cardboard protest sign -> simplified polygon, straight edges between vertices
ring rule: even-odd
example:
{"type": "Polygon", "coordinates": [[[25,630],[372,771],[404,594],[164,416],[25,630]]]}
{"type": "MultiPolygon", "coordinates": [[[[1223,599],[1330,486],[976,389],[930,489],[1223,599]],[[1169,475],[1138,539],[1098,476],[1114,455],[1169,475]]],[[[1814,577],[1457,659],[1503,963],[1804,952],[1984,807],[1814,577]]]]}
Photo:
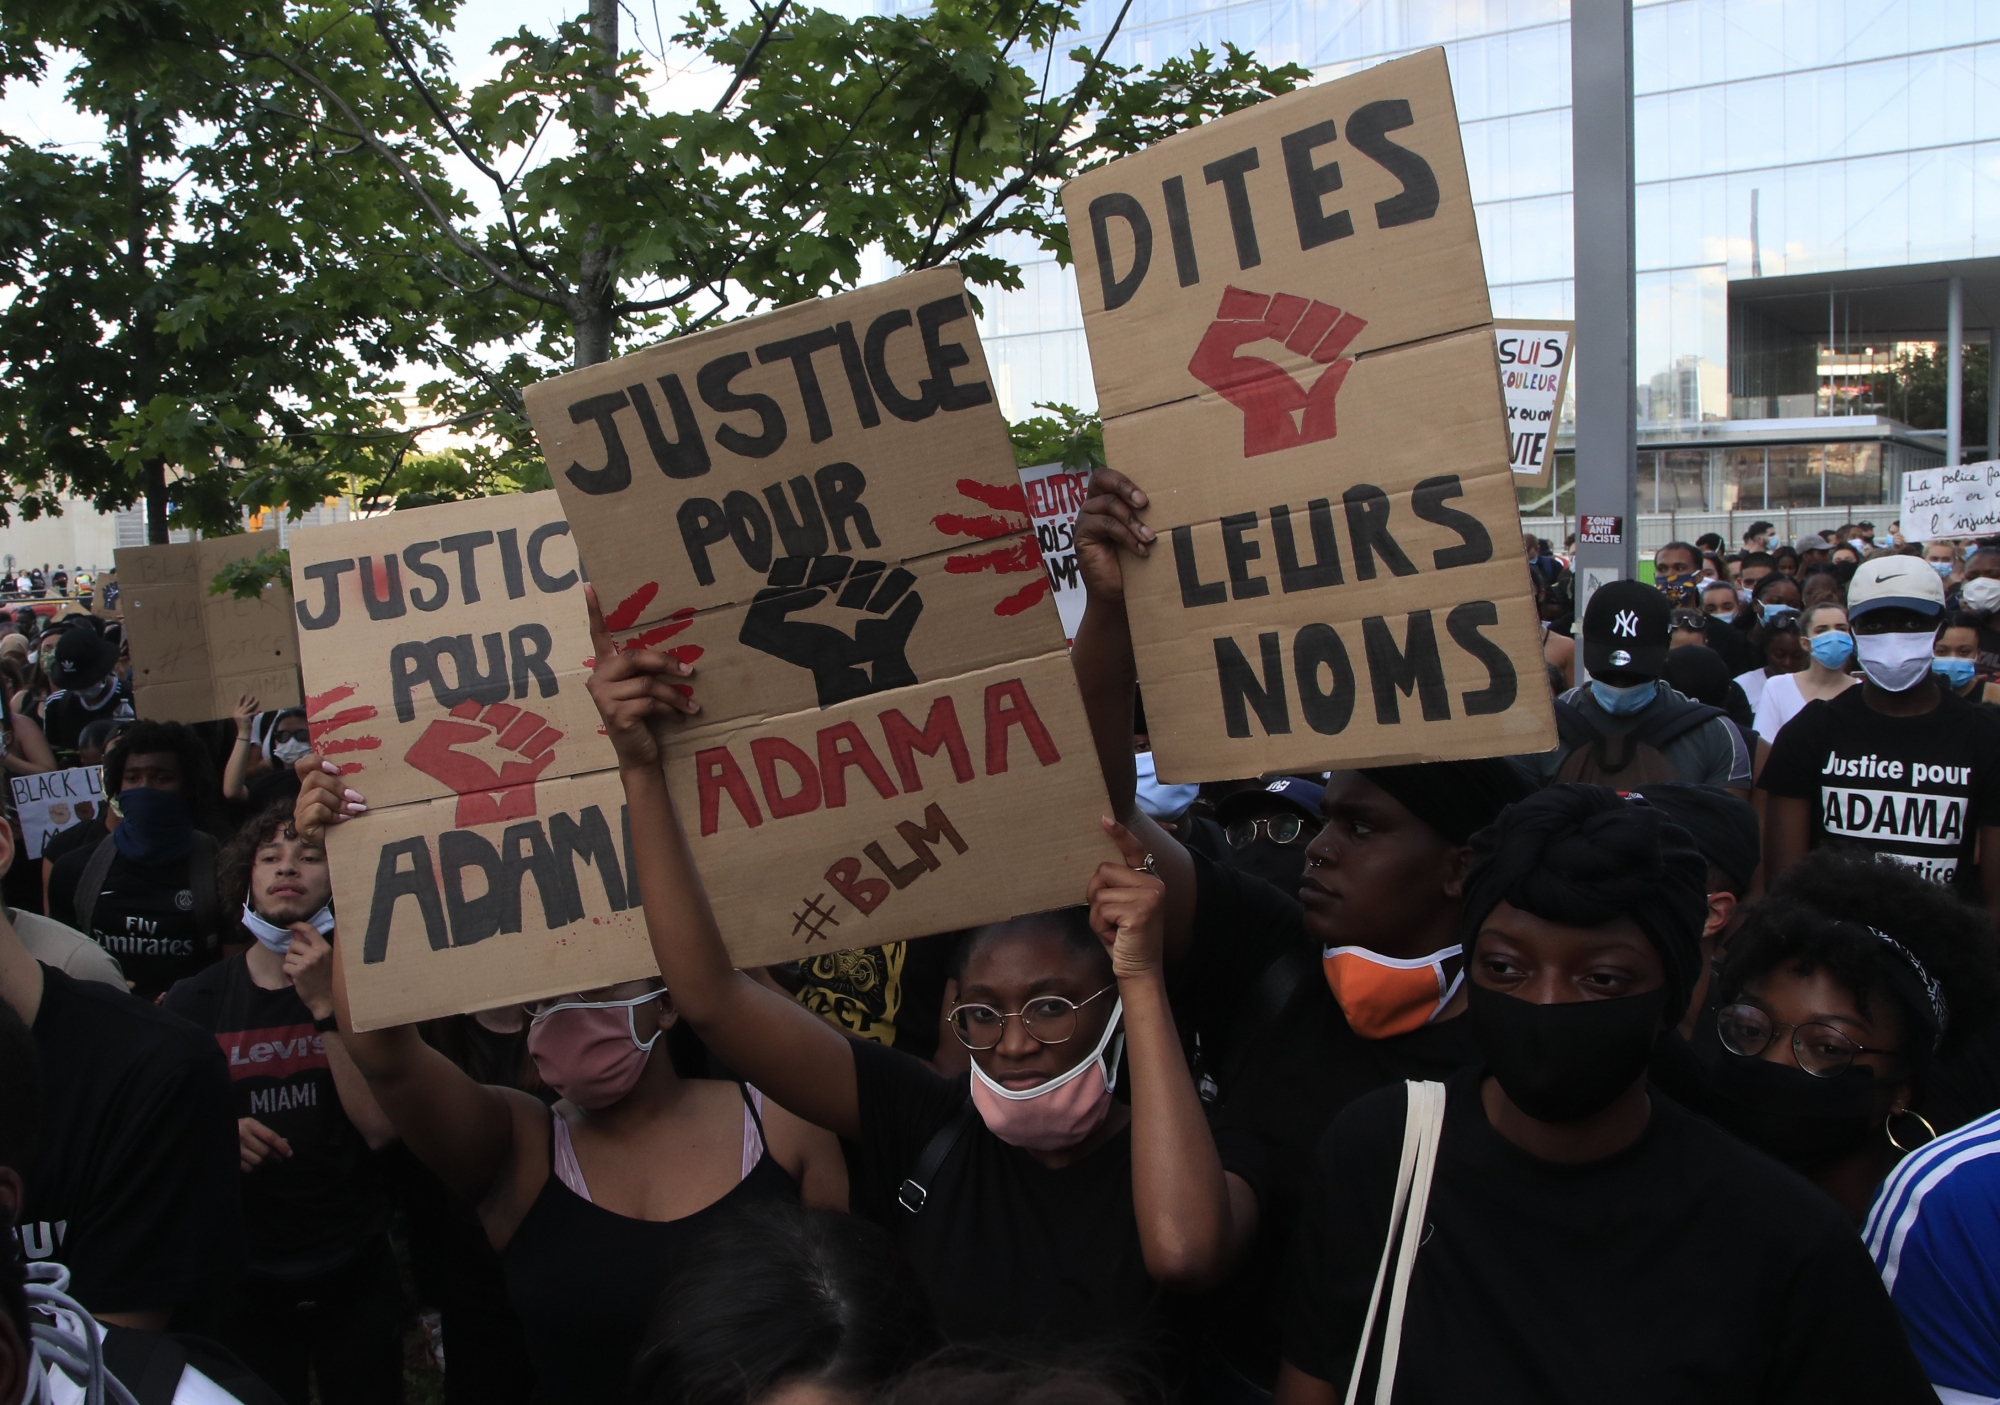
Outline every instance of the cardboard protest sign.
{"type": "Polygon", "coordinates": [[[2000,460],[1988,460],[1973,464],[1908,471],[1903,476],[1901,515],[1904,537],[1914,542],[1981,537],[2000,533],[2000,460]]]}
{"type": "Polygon", "coordinates": [[[50,837],[76,825],[101,819],[104,800],[100,765],[10,777],[12,798],[24,837],[27,858],[39,861],[50,837]]]}
{"type": "Polygon", "coordinates": [[[281,584],[268,584],[259,600],[209,594],[209,584],[225,564],[279,548],[276,530],[208,539],[185,544],[117,549],[118,610],[126,626],[132,654],[136,710],[141,718],[192,723],[229,717],[242,693],[256,694],[265,709],[295,707],[301,702],[296,634],[292,622],[292,602],[281,584]]]}
{"type": "Polygon", "coordinates": [[[1066,641],[1072,645],[1086,605],[1086,592],[1079,572],[1074,535],[1076,520],[1086,496],[1090,473],[1063,468],[1062,464],[1047,464],[1019,469],[1027,510],[1035,531],[1044,570],[1048,576],[1066,641]]]}
{"type": "Polygon", "coordinates": [[[1158,773],[1169,781],[1229,778],[1325,766],[1547,750],[1556,741],[1519,530],[1490,310],[1443,51],[1430,50],[1257,105],[1080,176],[1063,191],[1110,462],[1146,489],[1159,548],[1126,566],[1126,593],[1158,773]]]}
{"type": "Polygon", "coordinates": [[[1508,419],[1511,466],[1517,477],[1547,485],[1554,463],[1553,447],[1571,362],[1574,322],[1512,319],[1493,328],[1508,419]]]}
{"type": "Polygon", "coordinates": [[[1106,802],[1021,484],[958,271],[933,269],[649,348],[530,388],[525,399],[592,580],[620,641],[667,647],[699,661],[697,724],[669,735],[668,775],[726,937],[739,960],[791,958],[901,939],[1080,900],[1091,867],[1116,854],[1096,824],[1106,802]]]}

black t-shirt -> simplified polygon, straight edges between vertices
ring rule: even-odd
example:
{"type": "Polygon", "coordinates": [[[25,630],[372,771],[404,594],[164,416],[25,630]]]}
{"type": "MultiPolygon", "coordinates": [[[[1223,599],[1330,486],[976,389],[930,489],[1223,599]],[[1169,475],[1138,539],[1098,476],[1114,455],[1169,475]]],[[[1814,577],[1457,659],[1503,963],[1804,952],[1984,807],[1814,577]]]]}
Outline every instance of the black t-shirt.
{"type": "Polygon", "coordinates": [[[1773,794],[1811,802],[1811,847],[1834,841],[1855,844],[1888,857],[1931,880],[1969,893],[1979,826],[2000,824],[2000,721],[1946,691],[1934,711],[1911,717],[1889,717],[1866,706],[1865,687],[1853,687],[1829,700],[1810,701],[1777,735],[1758,784],[1773,794]]]}
{"type": "Polygon", "coordinates": [[[252,981],[245,956],[238,955],[172,987],[164,1007],[212,1033],[227,1060],[238,1118],[253,1118],[289,1142],[291,1157],[273,1156],[240,1179],[251,1270],[281,1279],[309,1277],[335,1269],[365,1250],[386,1228],[389,1209],[383,1175],[374,1156],[342,1108],[320,1034],[314,1031],[312,1014],[292,989],[265,990],[252,981]]]}
{"type": "MultiPolygon", "coordinates": [[[[215,962],[223,940],[241,940],[240,933],[205,931],[197,917],[187,864],[160,866],[140,864],[119,853],[114,859],[91,914],[89,935],[117,957],[136,994],[148,1000],[215,962]]],[[[95,846],[80,846],[58,860],[50,873],[49,916],[77,928],[76,891],[95,846]]]]}
{"type": "Polygon", "coordinates": [[[1233,1123],[1256,1138],[1268,1157],[1267,1191],[1260,1199],[1259,1244],[1235,1281],[1204,1305],[1208,1329],[1226,1356],[1248,1374],[1266,1379],[1275,1371],[1280,1347],[1276,1307],[1296,1215],[1311,1181],[1313,1152],[1326,1126],[1354,1099],[1405,1079],[1440,1079],[1479,1058],[1464,1019],[1445,1020],[1387,1040],[1365,1039],[1352,1030],[1323,976],[1319,949],[1304,931],[1302,906],[1267,882],[1195,854],[1197,893],[1193,946],[1187,965],[1175,975],[1174,1006],[1183,1023],[1200,1036],[1204,1068],[1220,1081],[1220,1095],[1233,1123]],[[1280,1010],[1263,1009],[1259,989],[1274,961],[1295,962],[1298,976],[1280,1010]]]}
{"type": "Polygon", "coordinates": [[[115,683],[110,695],[97,707],[88,707],[76,691],[64,689],[51,693],[44,704],[41,720],[47,740],[54,751],[76,751],[81,732],[91,722],[107,718],[123,721],[133,720],[136,716],[131,686],[121,679],[115,683]]]}
{"type": "MultiPolygon", "coordinates": [[[[857,1082],[861,1135],[852,1163],[864,1179],[856,1204],[877,1206],[918,1276],[948,1342],[1026,1342],[1042,1348],[1087,1342],[1149,1358],[1170,1376],[1179,1370],[1175,1305],[1151,1279],[1144,1265],[1133,1200],[1130,1130],[1122,1130],[1085,1157],[1059,1170],[1045,1167],[1027,1152],[998,1140],[975,1114],[933,1179],[922,1214],[912,1215],[896,1204],[896,1189],[911,1175],[932,1136],[958,1118],[969,1098],[968,1078],[946,1079],[910,1056],[868,1041],[849,1039],[857,1082]]],[[[1256,1145],[1219,1122],[1214,1129],[1222,1165],[1259,1189],[1263,1178],[1256,1145]]]]}
{"type": "MultiPolygon", "coordinates": [[[[1932,1405],[1935,1399],[1855,1228],[1831,1202],[1801,1178],[1656,1093],[1648,1127],[1635,1146],[1597,1163],[1571,1167],[1540,1161],[1504,1139],[1488,1123],[1479,1100],[1481,1069],[1453,1075],[1421,1244],[1412,1273],[1393,1400],[1400,1402],[1619,1402],[1623,1405],[1798,1402],[1802,1405],[1932,1405]]],[[[1298,1238],[1285,1328],[1285,1358],[1296,1368],[1345,1390],[1384,1244],[1404,1132],[1407,1091],[1392,1087],[1355,1104],[1328,1130],[1317,1151],[1315,1188],[1298,1238]]],[[[1363,1380],[1364,1398],[1374,1398],[1374,1365],[1363,1380]]]]}
{"type": "Polygon", "coordinates": [[[232,1279],[242,1263],[242,1222],[236,1187],[239,1160],[236,1121],[224,1059],[210,1036],[179,1017],[100,983],[78,981],[44,965],[44,992],[33,1027],[43,1083],[45,1122],[40,1150],[28,1175],[20,1233],[30,1258],[53,1258],[69,1267],[74,1295],[95,1313],[131,1311],[184,1304],[232,1279]]]}

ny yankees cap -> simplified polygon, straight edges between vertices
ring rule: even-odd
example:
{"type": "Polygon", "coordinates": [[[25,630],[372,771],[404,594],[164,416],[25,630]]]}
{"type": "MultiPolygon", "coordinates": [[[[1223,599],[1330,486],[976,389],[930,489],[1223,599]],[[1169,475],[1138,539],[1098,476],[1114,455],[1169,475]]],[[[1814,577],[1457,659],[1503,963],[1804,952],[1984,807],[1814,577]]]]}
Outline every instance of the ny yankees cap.
{"type": "Polygon", "coordinates": [[[1902,607],[1927,615],[1941,615],[1946,604],[1943,584],[1932,567],[1919,558],[1898,555],[1880,557],[1861,563],[1856,569],[1848,589],[1848,611],[1850,619],[1858,618],[1872,610],[1888,607],[1902,607]]]}
{"type": "Polygon", "coordinates": [[[1617,580],[1599,587],[1591,596],[1583,622],[1584,665],[1588,673],[1609,683],[1622,685],[1660,677],[1665,666],[1671,629],[1671,609],[1662,592],[1638,581],[1617,580]]]}

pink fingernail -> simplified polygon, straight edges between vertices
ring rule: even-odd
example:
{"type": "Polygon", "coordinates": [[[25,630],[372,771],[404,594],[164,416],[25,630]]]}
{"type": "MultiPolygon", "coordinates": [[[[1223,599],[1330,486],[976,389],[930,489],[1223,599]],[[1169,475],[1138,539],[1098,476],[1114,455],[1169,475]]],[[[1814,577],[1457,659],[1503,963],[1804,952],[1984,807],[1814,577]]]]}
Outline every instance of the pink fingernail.
{"type": "Polygon", "coordinates": [[[353,802],[362,802],[365,798],[358,792],[351,789],[347,789],[343,791],[344,799],[353,802]]]}

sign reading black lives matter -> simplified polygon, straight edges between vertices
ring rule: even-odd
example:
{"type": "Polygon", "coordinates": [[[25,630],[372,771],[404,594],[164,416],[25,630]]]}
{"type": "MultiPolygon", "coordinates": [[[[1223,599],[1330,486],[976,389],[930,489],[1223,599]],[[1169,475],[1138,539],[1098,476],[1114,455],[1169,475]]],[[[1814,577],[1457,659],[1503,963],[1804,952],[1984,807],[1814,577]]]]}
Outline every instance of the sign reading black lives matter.
{"type": "Polygon", "coordinates": [[[1159,774],[1181,782],[1339,765],[1543,751],[1556,741],[1519,525],[1490,310],[1445,58],[1435,49],[1256,105],[1076,178],[1064,192],[1109,461],[1148,491],[1159,548],[1125,568],[1134,642],[1159,774]]]}

